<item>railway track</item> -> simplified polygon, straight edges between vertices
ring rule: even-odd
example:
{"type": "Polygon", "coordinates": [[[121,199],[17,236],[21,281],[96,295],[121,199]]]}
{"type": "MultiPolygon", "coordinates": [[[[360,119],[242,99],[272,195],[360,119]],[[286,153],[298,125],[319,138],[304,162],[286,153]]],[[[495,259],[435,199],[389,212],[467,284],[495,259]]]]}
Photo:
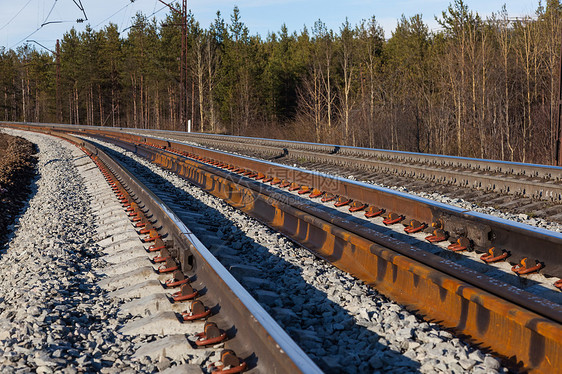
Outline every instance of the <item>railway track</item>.
{"type": "MultiPolygon", "coordinates": [[[[95,212],[103,217],[102,225],[98,230],[98,242],[105,254],[102,259],[113,266],[102,269],[103,280],[97,284],[110,292],[108,298],[121,300],[140,299],[123,305],[120,313],[131,318],[119,331],[125,335],[156,336],[160,338],[141,346],[134,354],[140,360],[166,361],[168,356],[180,361],[190,357],[191,364],[183,366],[182,370],[192,372],[238,373],[243,371],[268,373],[279,372],[321,372],[318,368],[263,309],[210,253],[176,215],[149,190],[117,162],[89,142],[63,134],[57,135],[82,148],[102,172],[109,185],[92,190],[91,195],[99,202],[93,205],[95,212]]],[[[55,361],[44,358],[40,370],[60,364],[61,360],[55,361]]],[[[103,368],[102,362],[97,359],[93,366],[83,366],[97,371],[103,368]]],[[[89,162],[84,173],[93,173],[89,162]]]]}
{"type": "MultiPolygon", "coordinates": [[[[465,198],[480,205],[496,208],[517,214],[529,215],[554,222],[562,223],[562,207],[560,203],[562,199],[562,168],[539,165],[424,154],[322,144],[206,134],[165,131],[150,131],[151,136],[192,142],[203,146],[276,161],[282,163],[354,178],[358,180],[372,181],[388,186],[400,186],[423,194],[429,191],[435,191],[453,198],[465,198]]],[[[121,129],[122,131],[143,135],[143,130],[121,129]]]]}
{"type": "Polygon", "coordinates": [[[292,238],[317,254],[411,308],[465,335],[473,342],[489,346],[513,367],[528,368],[546,372],[559,367],[555,360],[560,357],[560,303],[551,281],[559,279],[560,262],[560,236],[545,230],[538,230],[500,220],[387,191],[360,183],[215,151],[171,141],[107,132],[102,134],[99,130],[87,133],[123,147],[177,173],[292,238]],[[507,253],[512,264],[477,264],[478,258],[501,257],[507,253]],[[381,229],[383,219],[374,216],[386,209],[385,223],[391,227],[407,220],[406,231],[401,224],[397,230],[381,229]],[[531,256],[547,259],[532,263],[520,260],[531,256]],[[419,233],[426,229],[425,225],[432,227],[432,233],[419,233]],[[492,246],[505,250],[500,252],[488,251],[492,246]],[[540,269],[548,276],[531,274],[540,269]],[[472,250],[467,257],[459,253],[472,250]],[[515,330],[518,340],[511,341],[515,330]],[[456,239],[450,244],[447,237],[456,239]],[[427,295],[421,301],[419,294],[427,295]]]}
{"type": "MultiPolygon", "coordinates": [[[[123,273],[123,266],[105,284],[115,289],[123,297],[140,295],[137,284],[131,289],[130,278],[138,278],[142,271],[152,273],[154,264],[162,264],[157,267],[158,280],[153,280],[151,285],[143,283],[142,287],[154,287],[158,290],[166,289],[171,294],[151,294],[149,303],[159,314],[137,322],[132,326],[128,326],[128,330],[157,333],[163,331],[167,319],[171,325],[167,336],[183,332],[196,333],[195,348],[213,346],[225,341],[225,349],[221,354],[221,362],[213,371],[231,373],[255,369],[259,372],[320,372],[310,360],[275,322],[210,253],[174,213],[157,197],[132,175],[103,152],[87,142],[80,142],[100,167],[129,216],[141,234],[148,235],[141,240],[153,243],[146,251],[159,254],[146,260],[146,252],[141,256],[148,267],[137,269],[140,265],[135,261],[132,271],[136,274],[123,273]],[[177,326],[177,312],[181,310],[183,329],[177,326]],[[173,301],[168,310],[163,306],[171,297],[173,301]],[[187,302],[174,308],[174,303],[187,302]]],[[[134,254],[127,251],[114,253],[113,261],[118,262],[142,253],[134,254]]],[[[135,307],[146,310],[147,306],[145,300],[135,307]]]]}

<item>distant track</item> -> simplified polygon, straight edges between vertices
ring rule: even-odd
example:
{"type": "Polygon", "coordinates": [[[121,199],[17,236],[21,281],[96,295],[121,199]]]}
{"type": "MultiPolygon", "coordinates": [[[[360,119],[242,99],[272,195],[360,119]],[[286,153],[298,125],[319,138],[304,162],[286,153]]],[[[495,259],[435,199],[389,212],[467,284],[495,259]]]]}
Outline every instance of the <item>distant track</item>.
{"type": "Polygon", "coordinates": [[[253,155],[258,154],[267,155],[278,160],[285,158],[296,160],[331,164],[369,171],[382,171],[411,178],[425,179],[439,182],[540,199],[562,202],[562,168],[553,166],[438,155],[395,151],[315,143],[234,136],[194,133],[186,133],[167,131],[122,129],[122,131],[132,133],[145,133],[171,139],[196,142],[205,146],[253,155]]]}

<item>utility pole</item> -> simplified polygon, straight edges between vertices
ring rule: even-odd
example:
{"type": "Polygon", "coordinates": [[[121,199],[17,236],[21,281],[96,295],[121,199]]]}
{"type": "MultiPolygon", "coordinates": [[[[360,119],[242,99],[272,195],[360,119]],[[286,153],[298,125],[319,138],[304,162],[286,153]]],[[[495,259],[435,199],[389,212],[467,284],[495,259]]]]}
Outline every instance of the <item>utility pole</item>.
{"type": "Polygon", "coordinates": [[[167,3],[162,0],[158,1],[167,6],[171,10],[180,16],[182,32],[181,44],[180,67],[180,125],[184,131],[187,131],[187,117],[189,96],[188,95],[188,64],[187,41],[187,26],[188,4],[188,0],[182,0],[182,6],[180,10],[170,4],[167,3]]]}
{"type": "Polygon", "coordinates": [[[555,155],[556,165],[562,166],[562,144],[560,144],[562,140],[562,128],[560,118],[562,115],[562,42],[560,48],[560,59],[558,67],[558,96],[556,99],[556,107],[555,111],[556,115],[555,121],[556,119],[556,146],[555,155]]]}
{"type": "MultiPolygon", "coordinates": [[[[194,116],[194,110],[195,112],[194,103],[194,80],[192,80],[191,95],[191,122],[193,127],[195,127],[194,116]]],[[[201,130],[200,130],[201,132],[203,131],[201,130]]]]}
{"type": "Polygon", "coordinates": [[[62,110],[60,94],[60,43],[58,38],[56,41],[55,57],[56,59],[56,113],[57,123],[62,123],[62,110]]]}
{"type": "Polygon", "coordinates": [[[187,62],[188,58],[187,53],[187,11],[188,13],[187,4],[187,0],[182,0],[182,53],[181,74],[183,83],[181,85],[181,91],[183,95],[182,114],[184,127],[184,131],[187,132],[187,128],[188,96],[187,92],[188,80],[188,73],[187,62]]]}

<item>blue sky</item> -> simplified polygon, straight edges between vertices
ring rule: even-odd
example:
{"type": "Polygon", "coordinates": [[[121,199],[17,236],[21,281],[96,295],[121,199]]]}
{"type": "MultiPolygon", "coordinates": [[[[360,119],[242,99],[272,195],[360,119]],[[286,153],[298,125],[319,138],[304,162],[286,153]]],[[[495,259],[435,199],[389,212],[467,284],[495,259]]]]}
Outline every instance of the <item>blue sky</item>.
{"type": "MultiPolygon", "coordinates": [[[[216,10],[220,10],[223,16],[228,22],[234,5],[238,5],[243,21],[249,28],[251,33],[265,36],[270,32],[278,31],[284,22],[291,32],[301,30],[305,24],[309,29],[317,19],[321,19],[330,28],[337,30],[347,17],[351,24],[355,24],[374,15],[385,31],[385,37],[389,37],[402,13],[408,17],[420,13],[431,30],[439,28],[434,17],[440,15],[453,0],[354,0],[347,1],[323,0],[240,0],[235,2],[223,0],[189,0],[189,6],[202,26],[207,27],[215,17],[216,10]]],[[[74,26],[81,32],[88,22],[96,30],[111,22],[116,23],[121,31],[130,25],[132,16],[139,11],[147,15],[154,13],[158,20],[165,16],[167,9],[156,12],[164,7],[158,0],[81,0],[88,19],[84,24],[76,23],[76,19],[85,17],[72,0],[0,0],[0,48],[15,48],[25,43],[25,39],[32,39],[54,50],[55,40],[62,37],[65,32],[74,26]],[[42,27],[43,22],[51,22],[42,27]]],[[[533,15],[538,5],[538,0],[464,0],[470,9],[484,16],[499,11],[505,2],[510,16],[533,15]]]]}

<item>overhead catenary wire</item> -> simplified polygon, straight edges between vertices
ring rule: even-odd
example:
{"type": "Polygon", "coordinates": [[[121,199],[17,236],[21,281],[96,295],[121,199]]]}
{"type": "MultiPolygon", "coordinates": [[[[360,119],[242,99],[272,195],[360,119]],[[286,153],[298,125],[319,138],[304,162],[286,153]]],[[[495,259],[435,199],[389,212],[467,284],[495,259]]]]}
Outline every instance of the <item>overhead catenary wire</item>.
{"type": "Polygon", "coordinates": [[[77,22],[82,22],[86,20],[88,20],[88,18],[86,14],[85,10],[81,2],[81,0],[73,0],[73,1],[82,12],[84,15],[84,19],[78,19],[77,22]]]}
{"type": "MultiPolygon", "coordinates": [[[[53,16],[56,5],[57,7],[58,0],[53,0],[52,4],[43,20],[39,26],[24,37],[9,46],[8,49],[13,49],[28,39],[36,34],[44,27],[50,24],[60,23],[75,22],[81,23],[86,20],[88,20],[86,12],[81,0],[73,0],[74,3],[83,14],[84,19],[68,20],[50,20],[53,16]]],[[[133,9],[128,7],[137,1],[134,0],[128,0],[126,5],[123,6],[109,16],[100,21],[92,28],[96,29],[112,18],[121,13],[125,16],[119,29],[123,29],[133,9]]],[[[28,7],[32,0],[28,0],[23,6],[6,24],[2,26],[2,29],[7,27],[11,23],[28,7]]],[[[159,1],[155,1],[154,10],[148,17],[151,17],[167,8],[164,6],[158,10],[156,5],[159,1]]]]}
{"type": "MultiPolygon", "coordinates": [[[[9,48],[12,49],[35,34],[45,26],[49,24],[58,23],[75,22],[73,21],[48,21],[48,20],[52,13],[56,5],[58,0],[54,0],[54,2],[50,10],[45,18],[39,27],[25,37],[20,40],[9,48]]],[[[80,18],[75,21],[81,23],[88,19],[83,5],[82,4],[81,0],[72,0],[75,4],[82,12],[84,16],[84,20],[80,18]]],[[[3,28],[7,26],[14,19],[20,14],[31,1],[29,0],[22,8],[3,28]]]]}
{"type": "Polygon", "coordinates": [[[25,37],[20,40],[16,43],[11,46],[10,49],[11,49],[23,42],[32,36],[45,26],[49,24],[56,23],[60,23],[67,22],[69,21],[47,21],[51,14],[58,0],[54,0],[53,6],[52,7],[40,26],[35,30],[25,37]]]}
{"type": "MultiPolygon", "coordinates": [[[[156,2],[155,4],[154,11],[150,14],[145,17],[148,18],[149,18],[157,14],[168,7],[169,6],[164,6],[157,10],[156,9],[156,2]]],[[[123,20],[123,21],[120,28],[120,33],[126,32],[125,31],[130,29],[135,26],[133,25],[131,25],[125,28],[122,28],[122,27],[125,22],[125,20],[123,20]]],[[[111,16],[106,19],[106,20],[110,18],[111,18],[111,16]]],[[[115,14],[118,13],[117,11],[115,14]]],[[[132,4],[132,1],[131,2],[132,4]]],[[[131,18],[132,20],[132,17],[131,18]]]]}
{"type": "Polygon", "coordinates": [[[164,6],[158,10],[155,11],[146,17],[148,18],[154,15],[167,8],[167,6],[164,6]]]}
{"type": "Polygon", "coordinates": [[[33,0],[28,0],[26,4],[11,18],[8,22],[1,27],[0,26],[0,31],[2,30],[10,24],[31,2],[33,0]]]}
{"type": "Polygon", "coordinates": [[[103,20],[93,27],[96,28],[122,11],[128,7],[133,3],[130,2],[115,12],[114,13],[103,20]]]}
{"type": "Polygon", "coordinates": [[[56,5],[58,0],[55,0],[49,12],[45,18],[42,24],[41,23],[41,27],[49,23],[47,20],[50,16],[54,9],[56,5]]]}

